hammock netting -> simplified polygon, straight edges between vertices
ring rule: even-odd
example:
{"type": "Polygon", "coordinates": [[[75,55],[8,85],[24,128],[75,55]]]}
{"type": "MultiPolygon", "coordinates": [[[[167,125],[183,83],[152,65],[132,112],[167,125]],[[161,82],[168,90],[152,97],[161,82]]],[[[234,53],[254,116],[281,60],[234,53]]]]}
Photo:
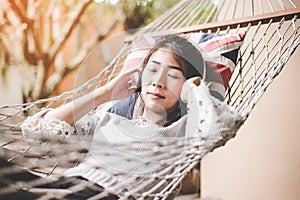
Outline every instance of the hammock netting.
{"type": "MultiPolygon", "coordinates": [[[[127,179],[124,183],[102,191],[89,182],[82,180],[74,180],[74,184],[68,188],[59,190],[41,189],[36,186],[58,179],[66,169],[77,165],[82,159],[86,153],[87,149],[74,145],[70,142],[59,140],[55,141],[45,139],[43,148],[49,147],[47,154],[36,151],[40,146],[28,143],[23,137],[20,126],[26,117],[35,113],[46,107],[54,107],[61,105],[89,92],[115,77],[123,67],[123,63],[131,47],[132,40],[129,36],[124,43],[124,47],[106,68],[94,78],[89,80],[79,87],[48,99],[41,99],[30,103],[15,105],[0,105],[0,157],[13,164],[13,166],[1,161],[0,178],[8,183],[0,186],[0,199],[7,197],[21,191],[31,194],[40,194],[39,199],[61,199],[67,194],[87,188],[93,188],[100,192],[89,199],[99,199],[111,192],[120,195],[121,199],[129,199],[133,197],[137,199],[168,199],[169,195],[177,189],[182,180],[192,168],[196,166],[204,155],[221,145],[225,144],[227,140],[233,137],[208,139],[202,138],[190,138],[184,141],[180,139],[164,140],[147,144],[146,153],[151,157],[151,161],[161,169],[158,173],[143,175],[136,173],[132,173],[132,179],[127,179]],[[15,177],[25,170],[37,175],[39,179],[33,179],[21,177],[13,182],[9,182],[9,177],[15,177]],[[125,191],[121,188],[140,178],[145,181],[133,190],[125,191]],[[68,149],[68,153],[61,152],[68,149]]],[[[135,34],[163,34],[161,30],[170,30],[177,33],[202,32],[225,34],[247,32],[243,46],[239,49],[238,61],[230,80],[230,85],[226,92],[226,99],[227,103],[237,109],[242,116],[244,121],[276,76],[280,73],[300,42],[300,36],[299,31],[300,3],[293,0],[213,0],[182,0],[146,27],[135,34]]],[[[141,160],[137,161],[126,157],[119,157],[125,161],[138,163],[142,169],[152,164],[141,160]]],[[[138,149],[140,144],[113,144],[120,149],[138,149]]],[[[106,143],[99,143],[103,148],[104,153],[110,156],[114,153],[109,151],[112,144],[106,143]]],[[[112,176],[122,172],[111,172],[112,176]]],[[[101,170],[101,166],[94,167],[101,170]]]]}

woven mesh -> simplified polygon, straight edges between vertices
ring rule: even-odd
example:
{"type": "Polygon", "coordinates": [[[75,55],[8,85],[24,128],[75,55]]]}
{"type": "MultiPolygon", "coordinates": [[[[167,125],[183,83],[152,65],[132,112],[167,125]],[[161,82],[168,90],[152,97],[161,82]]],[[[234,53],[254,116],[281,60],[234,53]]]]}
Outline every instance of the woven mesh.
{"type": "MultiPolygon", "coordinates": [[[[2,180],[7,181],[0,189],[0,196],[5,196],[23,191],[34,195],[38,194],[41,199],[62,198],[67,195],[86,188],[92,188],[100,193],[90,199],[98,199],[106,195],[110,192],[119,194],[124,199],[130,199],[130,197],[145,199],[149,198],[160,199],[167,199],[170,194],[177,189],[179,184],[185,176],[199,161],[206,154],[226,142],[228,138],[223,141],[217,140],[206,140],[202,138],[190,138],[184,141],[178,138],[170,141],[163,141],[148,144],[147,153],[152,157],[154,162],[163,169],[158,173],[147,176],[143,174],[143,178],[148,178],[135,190],[123,192],[122,187],[136,180],[140,175],[132,174],[132,179],[128,179],[124,184],[103,190],[84,180],[74,180],[74,185],[62,190],[37,189],[37,186],[60,178],[65,170],[78,164],[86,154],[87,149],[77,147],[67,142],[59,144],[62,148],[53,148],[50,155],[44,155],[36,151],[35,145],[29,145],[24,139],[19,126],[27,116],[38,112],[41,108],[58,106],[85,94],[108,81],[118,74],[130,48],[130,41],[129,39],[114,60],[100,73],[95,77],[74,90],[65,92],[58,96],[25,104],[0,106],[0,127],[1,141],[0,156],[15,165],[1,164],[0,175],[2,180]],[[11,182],[9,177],[24,172],[30,171],[41,178],[29,180],[22,178],[18,181],[11,182]],[[72,149],[72,154],[61,153],[64,149],[72,149]],[[180,159],[173,160],[174,155],[181,155],[180,159]],[[188,144],[188,148],[183,152],[179,151],[188,144]],[[141,192],[144,187],[148,188],[147,192],[141,192]],[[189,142],[197,140],[202,143],[189,142]],[[162,189],[157,192],[157,188],[162,189]]],[[[190,1],[182,1],[177,5],[161,16],[147,27],[138,33],[144,34],[151,30],[171,29],[177,32],[202,31],[222,33],[238,33],[246,30],[247,35],[239,54],[238,63],[230,82],[230,86],[226,94],[226,99],[229,105],[235,107],[245,120],[268,87],[277,75],[281,72],[288,60],[300,43],[299,24],[299,12],[298,5],[292,1],[255,1],[219,1],[218,5],[214,5],[208,0],[194,0],[190,1]],[[241,23],[232,22],[233,26],[217,24],[228,19],[240,19],[241,23]],[[198,25],[213,21],[210,28],[198,25]],[[261,20],[252,19],[253,16],[262,16],[261,20]],[[278,16],[266,14],[278,12],[278,16]]],[[[133,144],[120,144],[115,148],[138,148],[133,144]]],[[[104,147],[110,148],[112,144],[100,143],[104,147]]],[[[141,163],[141,167],[146,167],[150,163],[141,163]]],[[[55,141],[45,141],[48,145],[55,141]]],[[[109,155],[109,151],[105,152],[109,155]]]]}

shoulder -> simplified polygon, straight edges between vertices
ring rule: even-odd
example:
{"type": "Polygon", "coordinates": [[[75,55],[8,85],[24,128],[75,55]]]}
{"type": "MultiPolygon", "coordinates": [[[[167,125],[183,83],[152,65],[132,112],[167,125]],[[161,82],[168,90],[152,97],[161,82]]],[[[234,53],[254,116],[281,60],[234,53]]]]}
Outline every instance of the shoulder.
{"type": "Polygon", "coordinates": [[[132,120],[133,116],[134,105],[138,95],[138,93],[135,93],[133,94],[127,98],[119,101],[112,104],[110,108],[107,109],[108,112],[117,114],[121,116],[125,117],[132,120]]]}

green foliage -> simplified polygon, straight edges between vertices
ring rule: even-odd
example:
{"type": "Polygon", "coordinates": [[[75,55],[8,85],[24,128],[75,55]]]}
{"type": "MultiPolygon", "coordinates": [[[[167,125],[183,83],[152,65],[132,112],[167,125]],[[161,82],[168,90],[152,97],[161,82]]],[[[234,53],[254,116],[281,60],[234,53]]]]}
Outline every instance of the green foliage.
{"type": "Polygon", "coordinates": [[[165,11],[173,6],[181,0],[152,0],[151,5],[152,3],[151,7],[147,8],[148,10],[149,11],[145,13],[147,16],[146,24],[152,21],[158,16],[165,12],[165,11]]]}
{"type": "Polygon", "coordinates": [[[124,24],[125,30],[129,30],[137,28],[144,26],[153,21],[156,17],[160,15],[167,10],[180,1],[181,0],[167,0],[169,1],[163,0],[138,0],[140,1],[134,0],[122,0],[119,2],[119,6],[121,6],[124,14],[126,17],[124,24]]]}
{"type": "MultiPolygon", "coordinates": [[[[118,16],[124,20],[124,26],[125,30],[130,30],[145,26],[174,5],[181,0],[119,0],[116,4],[112,4],[110,0],[104,0],[100,3],[94,3],[90,4],[88,8],[84,13],[90,17],[97,16],[99,18],[109,16],[118,16]]],[[[64,0],[64,4],[70,4],[74,0],[64,0]]]]}

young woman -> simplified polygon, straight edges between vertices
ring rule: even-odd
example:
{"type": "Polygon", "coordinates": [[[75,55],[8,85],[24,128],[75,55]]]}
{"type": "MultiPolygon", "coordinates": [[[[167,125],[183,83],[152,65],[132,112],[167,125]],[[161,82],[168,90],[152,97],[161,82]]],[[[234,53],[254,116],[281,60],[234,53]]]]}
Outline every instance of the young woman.
{"type": "MultiPolygon", "coordinates": [[[[67,139],[71,136],[82,138],[86,136],[91,136],[92,142],[77,142],[88,148],[89,151],[83,161],[77,166],[66,171],[65,176],[87,180],[116,194],[106,198],[113,199],[126,195],[126,191],[136,191],[140,193],[149,190],[150,186],[141,186],[145,180],[150,178],[142,176],[156,173],[166,166],[156,164],[159,160],[146,153],[147,144],[166,139],[182,138],[186,139],[200,136],[207,139],[211,137],[222,137],[223,130],[230,130],[234,134],[233,128],[240,119],[238,113],[224,103],[211,96],[208,88],[203,80],[203,75],[205,71],[205,64],[202,56],[195,46],[183,38],[175,35],[170,35],[161,38],[144,59],[142,67],[123,72],[107,84],[84,96],[60,107],[53,109],[46,109],[29,118],[23,123],[22,128],[24,135],[35,140],[37,135],[52,135],[67,139]],[[121,147],[110,147],[110,153],[109,157],[104,150],[108,147],[102,144],[123,144],[139,143],[139,148],[130,149],[121,147]],[[95,109],[96,107],[113,100],[120,100],[108,109],[95,109]],[[131,78],[133,74],[138,72],[140,77],[137,87],[133,87],[131,78]],[[140,178],[135,178],[132,174],[136,175],[140,178]]],[[[84,199],[94,195],[97,191],[84,190],[66,197],[76,196],[84,199]]],[[[179,159],[179,154],[165,161],[172,163],[179,159]]],[[[59,187],[56,181],[55,187],[59,187]]],[[[173,193],[170,198],[174,197],[173,193]]]]}

